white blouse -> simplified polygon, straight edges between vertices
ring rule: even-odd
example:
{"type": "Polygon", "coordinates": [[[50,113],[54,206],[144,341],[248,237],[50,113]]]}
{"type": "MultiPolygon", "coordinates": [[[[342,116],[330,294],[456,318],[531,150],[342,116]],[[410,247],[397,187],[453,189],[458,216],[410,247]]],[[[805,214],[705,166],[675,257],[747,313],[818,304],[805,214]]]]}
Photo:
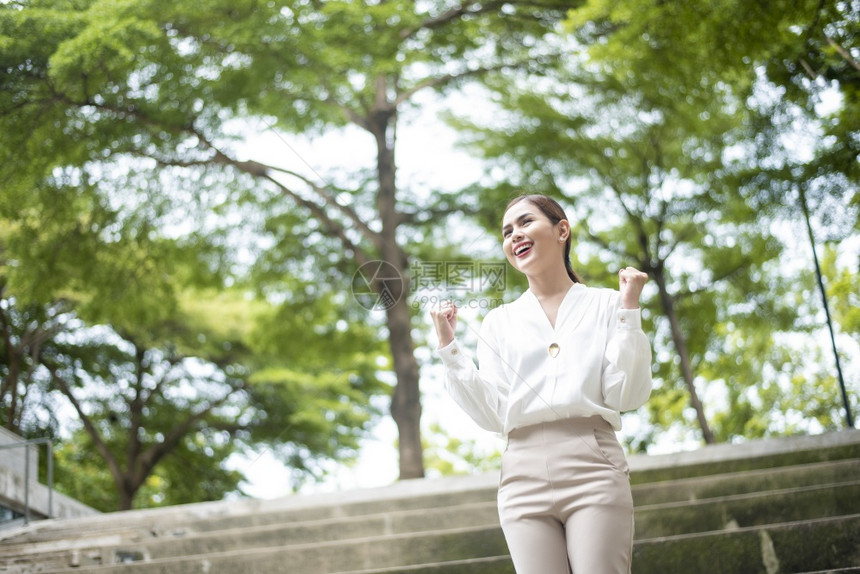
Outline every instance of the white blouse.
{"type": "Polygon", "coordinates": [[[460,348],[456,340],[436,351],[446,368],[446,386],[451,396],[478,425],[487,430],[505,435],[515,428],[567,418],[601,415],[618,431],[621,427],[620,412],[636,409],[647,401],[651,390],[651,344],[641,327],[640,309],[621,309],[619,291],[574,284],[565,296],[558,310],[555,329],[550,323],[537,298],[528,290],[514,302],[492,309],[482,321],[477,349],[478,369],[471,357],[460,348]]]}

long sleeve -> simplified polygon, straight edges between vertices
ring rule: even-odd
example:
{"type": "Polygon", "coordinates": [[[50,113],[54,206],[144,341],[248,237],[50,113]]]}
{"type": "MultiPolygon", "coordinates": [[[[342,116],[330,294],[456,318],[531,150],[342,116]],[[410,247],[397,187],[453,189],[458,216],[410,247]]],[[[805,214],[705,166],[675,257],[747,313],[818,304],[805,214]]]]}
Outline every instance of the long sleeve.
{"type": "Polygon", "coordinates": [[[507,406],[508,385],[505,379],[501,358],[490,323],[489,313],[481,326],[477,350],[480,371],[472,359],[459,345],[456,339],[448,345],[436,350],[444,365],[446,373],[446,388],[456,403],[483,429],[500,434],[504,432],[504,419],[507,406]]]}
{"type": "Polygon", "coordinates": [[[604,400],[607,406],[620,412],[633,410],[644,404],[649,398],[652,384],[651,373],[651,349],[650,342],[641,327],[641,311],[637,309],[622,309],[617,303],[614,312],[610,313],[608,338],[604,358],[602,381],[604,400]]]}

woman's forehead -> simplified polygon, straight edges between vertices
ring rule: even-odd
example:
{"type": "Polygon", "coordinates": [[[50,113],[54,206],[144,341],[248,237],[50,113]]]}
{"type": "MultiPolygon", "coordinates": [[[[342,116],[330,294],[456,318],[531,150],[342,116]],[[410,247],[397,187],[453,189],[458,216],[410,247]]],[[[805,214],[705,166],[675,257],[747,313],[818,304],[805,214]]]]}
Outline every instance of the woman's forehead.
{"type": "Polygon", "coordinates": [[[511,206],[505,213],[502,220],[503,227],[506,226],[511,225],[520,217],[528,213],[535,214],[539,214],[540,210],[536,208],[536,206],[527,200],[522,200],[511,206]]]}

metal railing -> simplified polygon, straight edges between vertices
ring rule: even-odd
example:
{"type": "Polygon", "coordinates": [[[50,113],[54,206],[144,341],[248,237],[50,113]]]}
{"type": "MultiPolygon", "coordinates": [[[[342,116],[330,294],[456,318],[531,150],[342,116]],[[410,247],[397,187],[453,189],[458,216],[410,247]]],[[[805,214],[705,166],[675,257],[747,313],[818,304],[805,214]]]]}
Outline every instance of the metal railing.
{"type": "MultiPolygon", "coordinates": [[[[30,520],[30,506],[29,502],[30,486],[30,450],[28,447],[32,445],[43,444],[47,445],[47,476],[48,500],[47,517],[51,518],[53,514],[53,455],[51,439],[47,438],[34,439],[26,440],[12,444],[0,445],[0,450],[24,447],[25,451],[24,480],[24,496],[25,524],[29,524],[30,520]]],[[[38,481],[38,470],[37,472],[36,481],[38,481]]]]}

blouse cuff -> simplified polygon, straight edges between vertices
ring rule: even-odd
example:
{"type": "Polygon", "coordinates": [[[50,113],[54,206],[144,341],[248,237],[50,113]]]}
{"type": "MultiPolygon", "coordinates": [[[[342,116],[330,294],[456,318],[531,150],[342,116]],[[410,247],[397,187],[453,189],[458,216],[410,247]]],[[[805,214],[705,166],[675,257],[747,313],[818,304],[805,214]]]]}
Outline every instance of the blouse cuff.
{"type": "Polygon", "coordinates": [[[437,356],[441,359],[446,366],[451,366],[459,363],[464,354],[459,347],[457,340],[455,339],[446,346],[437,348],[436,351],[437,356]]]}
{"type": "Polygon", "coordinates": [[[631,309],[624,309],[622,308],[617,310],[618,326],[619,330],[642,330],[641,319],[641,308],[631,309]]]}

